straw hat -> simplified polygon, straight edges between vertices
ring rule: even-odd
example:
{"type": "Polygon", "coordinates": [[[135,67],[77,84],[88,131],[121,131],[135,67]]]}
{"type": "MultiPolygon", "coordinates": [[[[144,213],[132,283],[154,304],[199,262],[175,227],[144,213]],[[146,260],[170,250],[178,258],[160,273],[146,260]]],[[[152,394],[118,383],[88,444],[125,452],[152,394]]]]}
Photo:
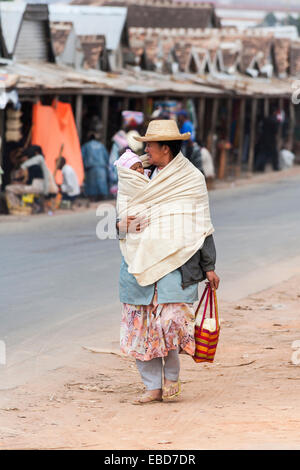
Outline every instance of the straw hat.
{"type": "Polygon", "coordinates": [[[149,123],[146,133],[144,137],[135,136],[134,138],[140,142],[161,141],[184,140],[188,140],[192,134],[189,132],[182,134],[180,134],[176,121],[172,120],[154,120],[149,123]]]}
{"type": "Polygon", "coordinates": [[[135,141],[135,137],[140,137],[140,134],[135,130],[130,130],[126,135],[126,136],[128,143],[129,146],[133,152],[137,152],[143,149],[143,143],[139,142],[136,139],[135,141]]]}

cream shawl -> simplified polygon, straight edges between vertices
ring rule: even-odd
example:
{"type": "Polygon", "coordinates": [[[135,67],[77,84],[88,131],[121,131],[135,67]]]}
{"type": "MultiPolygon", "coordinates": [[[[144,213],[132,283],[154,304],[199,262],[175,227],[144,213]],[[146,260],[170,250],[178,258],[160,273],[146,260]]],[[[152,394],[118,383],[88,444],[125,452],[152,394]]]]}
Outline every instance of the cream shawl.
{"type": "MultiPolygon", "coordinates": [[[[214,229],[211,222],[207,189],[203,175],[181,152],[151,180],[138,172],[118,166],[118,193],[117,208],[119,217],[134,216],[139,216],[148,220],[148,226],[140,233],[128,233],[125,239],[120,239],[120,248],[128,267],[128,272],[134,275],[138,283],[142,286],[153,284],[167,274],[180,267],[194,255],[202,246],[206,237],[213,233],[214,229]]],[[[143,165],[147,166],[144,156],[143,165]]]]}

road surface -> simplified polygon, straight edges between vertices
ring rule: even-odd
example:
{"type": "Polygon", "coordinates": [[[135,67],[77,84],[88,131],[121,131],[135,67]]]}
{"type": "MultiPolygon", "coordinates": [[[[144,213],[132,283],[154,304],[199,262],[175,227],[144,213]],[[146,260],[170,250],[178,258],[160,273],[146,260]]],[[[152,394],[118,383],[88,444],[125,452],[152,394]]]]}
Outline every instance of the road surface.
{"type": "MultiPolygon", "coordinates": [[[[118,334],[120,314],[120,305],[118,299],[118,275],[120,254],[117,240],[99,240],[96,235],[96,227],[99,219],[93,210],[71,214],[59,214],[52,217],[45,215],[15,220],[8,218],[0,222],[1,252],[0,281],[0,340],[6,349],[6,365],[0,365],[0,389],[6,389],[25,382],[49,369],[61,367],[84,346],[118,349],[118,334]]],[[[300,177],[296,176],[280,181],[210,192],[210,202],[212,219],[215,229],[215,241],[217,248],[217,272],[221,279],[219,300],[235,300],[268,287],[300,271],[300,221],[299,212],[300,190],[300,177]]]]}

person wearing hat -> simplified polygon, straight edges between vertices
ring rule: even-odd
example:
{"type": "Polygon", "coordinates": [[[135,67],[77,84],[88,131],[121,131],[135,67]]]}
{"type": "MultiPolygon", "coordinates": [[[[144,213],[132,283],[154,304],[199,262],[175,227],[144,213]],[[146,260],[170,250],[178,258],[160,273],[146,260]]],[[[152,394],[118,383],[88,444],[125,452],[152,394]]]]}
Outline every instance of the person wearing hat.
{"type": "Polygon", "coordinates": [[[182,134],[189,132],[190,132],[192,141],[195,141],[195,131],[193,123],[189,120],[187,111],[183,110],[181,110],[177,112],[177,117],[180,130],[182,134]]]}
{"type": "Polygon", "coordinates": [[[140,405],[172,399],[180,394],[179,373],[180,369],[179,352],[183,352],[193,356],[195,352],[193,303],[198,300],[198,283],[206,279],[214,290],[219,286],[219,278],[215,272],[216,251],[212,234],[214,230],[210,221],[207,191],[203,174],[180,153],[182,141],[190,139],[190,133],[180,133],[175,120],[154,120],[150,122],[145,137],[137,136],[137,141],[146,143],[146,157],[142,158],[144,166],[150,170],[150,182],[127,169],[118,167],[119,177],[134,183],[134,177],[141,187],[132,185],[134,193],[125,216],[121,211],[117,220],[117,227],[122,255],[119,283],[120,300],[122,304],[122,313],[120,343],[122,352],[136,359],[136,364],[147,391],[133,403],[140,405]],[[179,238],[163,237],[156,239],[147,237],[152,224],[163,218],[158,210],[153,212],[154,221],[133,213],[136,202],[160,209],[167,209],[169,204],[176,203],[176,198],[181,200],[183,209],[189,203],[199,204],[204,218],[202,231],[189,231],[187,241],[181,247],[182,224],[177,225],[175,232],[179,238]]]}

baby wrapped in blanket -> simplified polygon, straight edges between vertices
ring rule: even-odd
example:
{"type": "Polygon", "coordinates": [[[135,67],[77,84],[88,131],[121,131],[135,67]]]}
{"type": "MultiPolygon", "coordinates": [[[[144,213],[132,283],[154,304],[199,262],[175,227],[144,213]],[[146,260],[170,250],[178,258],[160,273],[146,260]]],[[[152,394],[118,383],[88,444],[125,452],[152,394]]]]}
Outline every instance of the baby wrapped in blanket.
{"type": "Polygon", "coordinates": [[[143,166],[142,161],[138,155],[134,153],[129,149],[127,149],[120,157],[119,159],[115,161],[114,165],[118,167],[128,168],[128,169],[139,172],[139,173],[144,175],[149,176],[150,170],[144,170],[143,166]]]}
{"type": "Polygon", "coordinates": [[[130,151],[126,151],[116,163],[118,170],[118,187],[117,210],[120,219],[132,216],[147,220],[147,224],[143,231],[138,233],[128,233],[125,239],[120,239],[120,246],[121,252],[128,266],[128,272],[134,275],[138,283],[142,286],[153,284],[170,272],[180,267],[194,255],[202,246],[206,237],[213,233],[214,229],[211,223],[207,191],[204,176],[181,152],[166,166],[159,171],[154,178],[150,180],[143,167],[147,166],[147,156],[138,157],[130,151]]]}

